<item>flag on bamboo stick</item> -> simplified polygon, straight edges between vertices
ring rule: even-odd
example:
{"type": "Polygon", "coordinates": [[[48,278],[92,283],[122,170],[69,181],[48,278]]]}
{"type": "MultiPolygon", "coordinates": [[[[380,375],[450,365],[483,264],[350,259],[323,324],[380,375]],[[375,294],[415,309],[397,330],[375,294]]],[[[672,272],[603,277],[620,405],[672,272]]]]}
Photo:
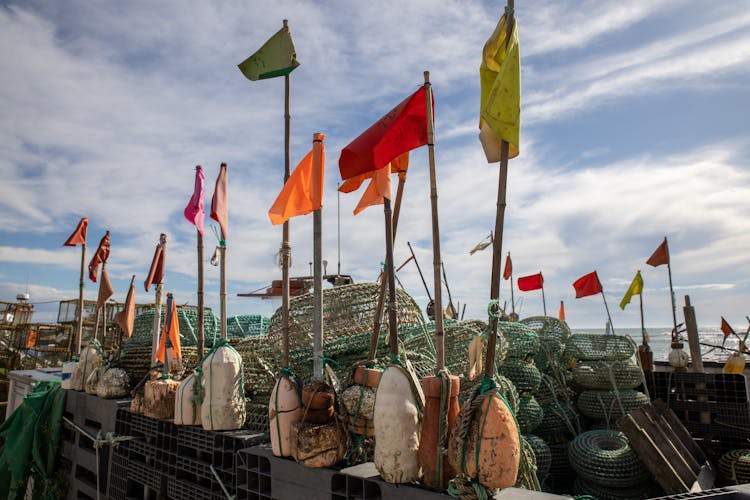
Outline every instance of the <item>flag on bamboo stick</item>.
{"type": "Polygon", "coordinates": [[[29,329],[29,334],[27,338],[26,345],[25,347],[28,349],[32,349],[36,344],[37,338],[37,334],[36,330],[32,329],[29,329]]]}
{"type": "Polygon", "coordinates": [[[284,26],[266,42],[263,46],[241,63],[238,66],[243,75],[250,80],[254,81],[288,75],[300,64],[296,59],[296,52],[289,28],[284,26]]]}
{"type": "Polygon", "coordinates": [[[649,258],[646,263],[654,267],[656,267],[665,264],[670,264],[670,259],[667,239],[665,236],[664,240],[649,258]]]}
{"type": "Polygon", "coordinates": [[[520,80],[520,57],[518,33],[515,19],[511,17],[512,31],[506,44],[506,36],[508,16],[503,14],[493,33],[484,45],[480,69],[480,140],[488,162],[492,163],[500,160],[500,147],[502,140],[509,143],[508,158],[515,158],[519,152],[520,106],[521,87],[520,80]]]}
{"type": "Polygon", "coordinates": [[[524,291],[530,291],[542,288],[544,280],[541,272],[533,275],[519,277],[517,282],[519,290],[524,291]]]}
{"type": "Polygon", "coordinates": [[[165,321],[163,325],[158,349],[156,355],[156,359],[165,363],[166,343],[167,336],[169,337],[171,344],[170,350],[171,348],[174,354],[177,359],[182,359],[181,354],[181,348],[179,322],[176,305],[173,299],[171,302],[171,311],[167,311],[171,318],[169,322],[165,321]],[[169,324],[169,329],[167,332],[167,324],[169,324]]]}
{"type": "Polygon", "coordinates": [[[643,280],[639,270],[637,272],[628,289],[622,299],[619,305],[622,310],[629,304],[631,299],[633,295],[641,295],[643,288],[643,280]]]}
{"type": "Polygon", "coordinates": [[[110,232],[106,231],[105,235],[101,239],[98,247],[88,266],[89,272],[89,277],[93,283],[97,281],[98,269],[99,265],[107,262],[110,252],[110,232]]]}
{"type": "Polygon", "coordinates": [[[164,271],[166,244],[166,235],[162,233],[160,237],[160,242],[157,244],[150,268],[146,279],[144,283],[145,290],[148,292],[150,288],[151,284],[157,284],[162,283],[164,276],[164,271]]]}
{"type": "Polygon", "coordinates": [[[102,308],[106,301],[113,295],[114,295],[114,291],[106,269],[102,269],[102,275],[100,284],[99,289],[97,301],[97,309],[102,308]]]}
{"type": "Polygon", "coordinates": [[[86,243],[86,237],[88,221],[88,217],[83,217],[79,222],[76,228],[66,241],[63,244],[63,246],[76,246],[80,244],[85,245],[86,243]]]}
{"type": "MultiPolygon", "coordinates": [[[[346,180],[339,186],[338,191],[343,193],[347,193],[355,191],[362,185],[365,180],[370,179],[374,176],[376,171],[370,171],[346,180]]],[[[399,173],[399,179],[405,179],[409,164],[409,152],[407,152],[390,161],[390,169],[391,173],[399,173]]]]}
{"type": "Polygon", "coordinates": [[[503,275],[504,280],[509,280],[512,275],[512,263],[510,255],[510,253],[508,253],[506,258],[503,275]]]}
{"type": "Polygon", "coordinates": [[[490,245],[494,243],[494,239],[491,231],[490,234],[486,238],[476,245],[473,249],[469,251],[469,254],[472,255],[477,252],[485,249],[490,245]]]}
{"type": "Polygon", "coordinates": [[[417,91],[408,97],[354,140],[342,150],[339,160],[339,168],[342,179],[346,180],[384,167],[395,158],[404,153],[410,151],[427,143],[427,117],[426,90],[422,85],[417,91]]]}
{"type": "Polygon", "coordinates": [[[560,302],[560,307],[558,313],[558,319],[562,321],[564,321],[566,320],[565,316],[565,312],[564,303],[562,299],[560,302]]]}
{"type": "Polygon", "coordinates": [[[725,319],[722,315],[721,320],[721,330],[723,334],[723,339],[722,344],[723,346],[726,341],[727,337],[730,335],[735,334],[734,330],[733,329],[725,319]]]}
{"type": "Polygon", "coordinates": [[[384,198],[391,199],[391,173],[390,164],[385,167],[376,171],[371,179],[358,204],[353,212],[355,216],[369,206],[379,205],[384,203],[384,198]]]}
{"type": "Polygon", "coordinates": [[[313,147],[299,163],[283,187],[268,213],[270,219],[273,225],[282,224],[292,217],[308,214],[322,207],[322,200],[324,180],[325,152],[323,141],[326,137],[322,134],[316,134],[313,147]]]}
{"type": "Polygon", "coordinates": [[[216,181],[215,190],[212,199],[210,217],[218,222],[220,226],[221,239],[225,241],[228,235],[228,196],[227,173],[227,166],[225,162],[220,165],[220,171],[216,181]]]}
{"type": "Polygon", "coordinates": [[[132,335],[134,326],[135,308],[135,289],[134,282],[131,280],[130,288],[129,288],[124,306],[122,310],[115,314],[114,318],[124,334],[126,338],[130,338],[132,335]]]}
{"type": "Polygon", "coordinates": [[[580,298],[596,294],[602,292],[602,287],[596,270],[581,277],[573,283],[573,286],[576,291],[576,298],[580,298]]]}
{"type": "Polygon", "coordinates": [[[202,170],[202,168],[199,164],[196,168],[194,188],[194,191],[188,204],[184,210],[184,215],[187,220],[196,227],[197,230],[203,237],[204,233],[204,221],[205,217],[204,200],[204,181],[205,177],[202,170]]]}

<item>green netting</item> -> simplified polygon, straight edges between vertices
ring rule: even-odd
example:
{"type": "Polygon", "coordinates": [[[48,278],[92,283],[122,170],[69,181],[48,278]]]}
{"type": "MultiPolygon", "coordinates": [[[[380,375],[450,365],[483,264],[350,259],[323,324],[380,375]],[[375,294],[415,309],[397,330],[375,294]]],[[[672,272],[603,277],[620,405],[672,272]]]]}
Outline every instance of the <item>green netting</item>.
{"type": "Polygon", "coordinates": [[[626,437],[621,432],[613,430],[593,430],[582,433],[573,440],[569,448],[569,461],[580,477],[589,482],[605,486],[618,488],[636,486],[649,478],[648,472],[636,454],[629,445],[626,437]]]}
{"type": "Polygon", "coordinates": [[[573,491],[574,495],[587,495],[595,498],[599,500],[643,500],[662,496],[664,492],[654,483],[648,481],[636,486],[625,488],[617,488],[601,486],[586,480],[578,476],[574,482],[573,491]]]}
{"type": "Polygon", "coordinates": [[[533,395],[520,395],[519,408],[516,415],[518,425],[522,434],[526,434],[531,432],[542,422],[543,416],[543,410],[533,395]]]}
{"type": "Polygon", "coordinates": [[[750,483],[750,449],[736,449],[723,454],[718,463],[719,474],[726,484],[730,484],[734,485],[750,483]]]}
{"type": "MultiPolygon", "coordinates": [[[[144,345],[142,346],[135,346],[121,352],[120,360],[117,362],[117,366],[122,368],[128,373],[130,380],[132,386],[137,385],[147,374],[151,366],[151,345],[144,345]]],[[[185,346],[181,348],[182,356],[182,364],[179,366],[170,366],[172,376],[176,379],[180,379],[197,366],[197,347],[193,346],[185,346]]],[[[157,362],[160,368],[162,363],[157,362]]]]}
{"type": "Polygon", "coordinates": [[[620,390],[627,389],[633,389],[641,385],[643,381],[643,374],[641,368],[636,364],[630,360],[618,360],[614,361],[581,361],[572,370],[574,382],[587,389],[616,389],[620,390]]]}
{"type": "Polygon", "coordinates": [[[499,372],[513,382],[520,393],[533,393],[539,388],[541,381],[541,374],[534,364],[532,360],[527,361],[523,359],[511,358],[505,361],[499,368],[499,372]]]}
{"type": "Polygon", "coordinates": [[[257,315],[236,315],[227,318],[227,330],[228,338],[244,338],[267,333],[269,323],[269,319],[263,316],[257,315]]]}
{"type": "Polygon", "coordinates": [[[508,357],[515,358],[523,358],[536,355],[539,351],[539,336],[533,329],[521,323],[500,321],[498,324],[498,330],[502,332],[508,344],[508,357]]]}
{"type": "Polygon", "coordinates": [[[545,438],[549,446],[551,457],[551,462],[548,474],[553,480],[557,490],[561,484],[562,485],[572,480],[576,474],[574,470],[570,465],[568,458],[568,450],[570,443],[567,441],[551,442],[545,438]]]}
{"type": "MultiPolygon", "coordinates": [[[[125,343],[122,349],[124,353],[139,346],[152,346],[152,333],[155,310],[151,308],[146,310],[135,318],[132,337],[125,343]]],[[[181,346],[197,346],[196,330],[198,309],[192,307],[178,307],[177,311],[181,340],[181,346]]],[[[214,336],[218,334],[218,321],[215,315],[208,309],[204,309],[204,345],[210,347],[214,341],[214,336]]],[[[165,306],[161,306],[161,325],[164,325],[165,317],[165,306]]]]}
{"type": "Polygon", "coordinates": [[[615,390],[586,390],[580,394],[576,403],[579,410],[585,416],[594,420],[603,421],[612,424],[619,418],[633,410],[649,403],[649,398],[643,393],[633,390],[613,391],[615,390]]]}
{"type": "Polygon", "coordinates": [[[532,491],[541,491],[541,488],[538,477],[538,469],[536,457],[533,446],[526,440],[524,436],[521,436],[521,452],[517,477],[515,487],[532,491]]]}
{"type": "Polygon", "coordinates": [[[633,340],[626,336],[591,334],[576,334],[569,337],[566,343],[566,348],[564,354],[564,358],[580,360],[623,360],[631,357],[635,354],[636,345],[633,340]]]}
{"type": "Polygon", "coordinates": [[[559,366],[561,359],[564,345],[555,339],[544,339],[540,338],[540,348],[538,353],[533,357],[536,365],[540,371],[547,371],[551,368],[559,366]]]}
{"type": "Polygon", "coordinates": [[[579,416],[573,407],[567,403],[555,402],[550,404],[542,406],[543,412],[543,417],[542,422],[534,429],[535,434],[541,437],[549,443],[553,443],[563,441],[580,433],[581,428],[579,416]]]}
{"type": "Polygon", "coordinates": [[[571,333],[567,323],[556,318],[547,316],[536,316],[522,319],[520,322],[536,331],[540,339],[549,340],[555,340],[563,345],[571,333]]]}
{"type": "Polygon", "coordinates": [[[548,374],[543,374],[539,388],[536,392],[535,396],[539,404],[543,406],[557,401],[566,402],[575,394],[559,377],[555,377],[548,374]]]}
{"type": "Polygon", "coordinates": [[[522,437],[532,448],[536,457],[537,473],[540,478],[546,475],[549,471],[552,459],[550,449],[547,443],[541,437],[531,434],[526,434],[522,437]]]}

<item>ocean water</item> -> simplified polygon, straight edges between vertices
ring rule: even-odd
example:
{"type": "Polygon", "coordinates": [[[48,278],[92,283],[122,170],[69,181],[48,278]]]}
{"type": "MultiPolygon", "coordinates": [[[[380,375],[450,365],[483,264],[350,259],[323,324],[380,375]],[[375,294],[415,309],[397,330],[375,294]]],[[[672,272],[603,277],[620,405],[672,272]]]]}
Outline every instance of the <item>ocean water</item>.
{"type": "MultiPolygon", "coordinates": [[[[650,339],[649,343],[654,353],[654,361],[666,361],[670,350],[671,336],[671,327],[647,329],[650,339]]],[[[724,336],[719,327],[699,327],[699,341],[704,344],[720,346],[724,336]]],[[[707,346],[700,346],[704,361],[713,361],[724,362],[732,351],[712,348],[707,346]]],[[[614,332],[618,335],[629,335],[637,345],[641,345],[641,328],[616,328],[614,332]]],[[[595,329],[571,329],[572,333],[592,333],[605,334],[605,328],[595,329]]],[[[725,348],[738,349],[738,340],[733,335],[727,338],[725,348]]],[[[684,340],[684,349],[689,355],[689,348],[686,333],[681,333],[684,340]]],[[[736,332],[742,337],[745,332],[736,332]]]]}

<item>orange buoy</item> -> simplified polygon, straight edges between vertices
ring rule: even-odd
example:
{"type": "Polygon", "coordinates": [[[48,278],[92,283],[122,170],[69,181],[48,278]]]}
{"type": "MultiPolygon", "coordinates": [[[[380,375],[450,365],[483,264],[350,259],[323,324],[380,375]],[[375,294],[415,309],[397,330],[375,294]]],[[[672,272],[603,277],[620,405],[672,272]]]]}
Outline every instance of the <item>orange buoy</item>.
{"type": "Polygon", "coordinates": [[[444,377],[438,376],[422,378],[422,385],[426,401],[422,424],[418,455],[419,464],[423,471],[423,483],[431,488],[445,489],[449,480],[455,476],[455,471],[449,464],[448,459],[443,459],[438,472],[438,451],[437,447],[441,432],[445,432],[446,440],[443,446],[447,447],[454,424],[459,412],[458,396],[460,389],[460,381],[458,377],[453,375],[445,375],[447,378],[447,393],[443,394],[443,387],[444,377]],[[444,398],[448,398],[447,405],[448,414],[445,428],[441,427],[441,403],[445,403],[444,398]]]}

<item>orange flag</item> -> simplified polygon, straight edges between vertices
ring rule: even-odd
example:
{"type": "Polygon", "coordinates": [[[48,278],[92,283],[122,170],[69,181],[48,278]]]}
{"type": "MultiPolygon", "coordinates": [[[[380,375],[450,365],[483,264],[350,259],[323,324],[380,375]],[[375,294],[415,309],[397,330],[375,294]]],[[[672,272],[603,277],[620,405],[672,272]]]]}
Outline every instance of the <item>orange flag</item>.
{"type": "Polygon", "coordinates": [[[89,270],[89,277],[92,282],[97,282],[98,266],[107,262],[110,252],[110,232],[107,230],[105,236],[101,239],[98,247],[88,266],[89,270]]]}
{"type": "Polygon", "coordinates": [[[312,149],[299,163],[285,184],[268,213],[270,219],[273,225],[282,224],[292,217],[308,214],[322,207],[322,201],[324,180],[325,150],[323,142],[325,135],[321,134],[315,134],[312,149]]]}
{"type": "Polygon", "coordinates": [[[512,263],[510,253],[508,252],[506,259],[503,275],[504,280],[507,280],[511,278],[512,274],[512,263]]]}
{"type": "Polygon", "coordinates": [[[219,223],[221,232],[221,239],[226,241],[228,233],[228,195],[227,166],[225,162],[220,165],[220,172],[217,178],[214,194],[212,198],[210,217],[219,223]]]}
{"type": "Polygon", "coordinates": [[[160,236],[160,242],[157,244],[148,275],[144,283],[145,290],[148,292],[150,288],[151,284],[158,284],[163,282],[164,276],[165,259],[166,249],[166,234],[162,233],[160,236]]]}
{"type": "Polygon", "coordinates": [[[562,299],[560,302],[560,307],[558,313],[558,319],[562,321],[564,321],[566,320],[565,316],[565,312],[564,303],[562,299]]]}
{"type": "Polygon", "coordinates": [[[374,176],[371,179],[358,204],[353,213],[356,215],[361,212],[367,207],[382,204],[384,203],[384,198],[391,199],[391,173],[390,164],[385,167],[376,171],[374,176]]]}
{"type": "Polygon", "coordinates": [[[87,217],[83,217],[79,222],[75,230],[74,231],[65,242],[62,246],[75,246],[79,244],[86,245],[86,237],[88,221],[87,217]]]}
{"type": "Polygon", "coordinates": [[[114,294],[114,290],[112,286],[111,282],[105,269],[103,267],[102,272],[102,278],[100,283],[97,301],[97,309],[101,308],[108,299],[114,294]]]}
{"type": "Polygon", "coordinates": [[[131,337],[133,332],[135,312],[135,293],[134,280],[135,276],[133,276],[127,296],[123,310],[115,314],[115,320],[127,338],[131,337]]]}
{"type": "Polygon", "coordinates": [[[733,329],[725,319],[722,315],[721,320],[721,328],[723,335],[723,340],[722,344],[723,346],[726,341],[727,337],[730,335],[735,334],[734,330],[733,329]]]}
{"type": "MultiPolygon", "coordinates": [[[[377,171],[370,171],[346,180],[341,184],[338,190],[343,193],[347,193],[355,191],[362,185],[365,180],[370,179],[375,175],[377,171]]],[[[390,169],[391,173],[398,173],[400,179],[405,179],[409,164],[409,152],[406,152],[390,162],[390,169]]]]}
{"type": "Polygon", "coordinates": [[[656,267],[665,264],[669,264],[670,260],[667,238],[665,237],[663,242],[660,245],[649,258],[646,263],[654,267],[656,267]]]}
{"type": "Polygon", "coordinates": [[[173,299],[172,294],[168,294],[168,301],[169,309],[167,312],[170,316],[170,320],[164,322],[162,329],[159,348],[156,354],[156,359],[162,361],[164,364],[166,348],[166,339],[169,335],[171,346],[176,358],[181,360],[181,349],[179,323],[176,307],[173,299]]]}

